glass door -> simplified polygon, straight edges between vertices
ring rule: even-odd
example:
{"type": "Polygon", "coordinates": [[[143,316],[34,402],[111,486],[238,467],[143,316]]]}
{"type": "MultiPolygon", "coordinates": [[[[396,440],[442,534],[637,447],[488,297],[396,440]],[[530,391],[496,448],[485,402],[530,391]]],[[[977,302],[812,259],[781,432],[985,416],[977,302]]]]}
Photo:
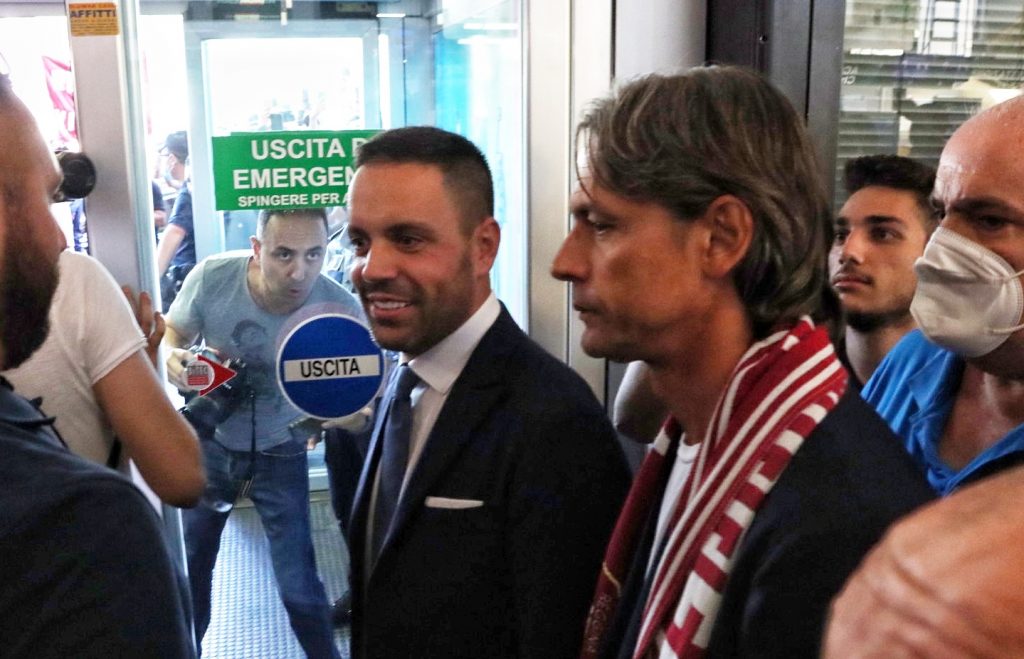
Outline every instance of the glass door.
{"type": "MultiPolygon", "coordinates": [[[[174,259],[163,262],[162,242],[180,227],[190,230],[195,262],[228,254],[246,254],[255,231],[258,209],[224,210],[217,200],[220,171],[215,164],[214,140],[244,133],[294,136],[303,132],[377,129],[416,124],[437,125],[464,134],[481,147],[495,172],[497,217],[503,228],[502,254],[494,271],[495,290],[520,320],[525,319],[525,238],[522,31],[519,1],[486,2],[434,2],[247,4],[192,1],[181,14],[150,14],[146,4],[139,22],[147,121],[150,167],[168,199],[174,197],[157,254],[159,272],[176,267],[174,259]],[[175,156],[176,135],[185,135],[187,152],[175,156]],[[184,158],[188,166],[170,173],[167,164],[184,158]],[[183,197],[191,204],[186,219],[183,197]]],[[[184,513],[185,541],[189,554],[215,555],[209,623],[203,641],[203,656],[299,656],[311,652],[309,627],[277,587],[294,595],[295,587],[278,554],[294,564],[303,549],[275,540],[276,522],[268,523],[267,504],[254,497],[224,502],[223,511],[230,511],[223,532],[192,532],[194,513],[184,513]]],[[[360,458],[325,463],[325,442],[307,453],[309,530],[316,556],[316,568],[328,602],[341,598],[348,588],[348,552],[338,526],[361,471],[360,458]]],[[[326,208],[332,234],[344,226],[346,215],[342,204],[326,208]]],[[[237,341],[255,343],[268,338],[242,319],[237,341]]],[[[342,248],[332,243],[324,268],[337,270],[346,260],[342,248]]],[[[218,466],[212,449],[206,450],[211,480],[218,466]]],[[[348,629],[337,628],[335,643],[344,650],[348,629]]],[[[235,308],[226,303],[215,315],[234,318],[235,308]]],[[[342,436],[346,448],[369,437],[342,436]]],[[[280,492],[294,494],[294,483],[280,483],[280,492]]],[[[205,603],[195,608],[205,618],[205,603]]],[[[328,273],[344,280],[344,271],[328,273]]]]}

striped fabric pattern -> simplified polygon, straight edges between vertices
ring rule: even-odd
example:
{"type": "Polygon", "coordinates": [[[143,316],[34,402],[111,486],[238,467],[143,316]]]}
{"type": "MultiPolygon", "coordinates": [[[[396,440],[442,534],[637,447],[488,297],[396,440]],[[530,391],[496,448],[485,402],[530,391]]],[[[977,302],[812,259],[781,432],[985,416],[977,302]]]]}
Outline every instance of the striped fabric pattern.
{"type": "Polygon", "coordinates": [[[846,376],[823,329],[815,327],[810,318],[802,318],[791,330],[778,332],[751,347],[741,359],[713,415],[707,436],[701,443],[696,461],[670,520],[666,548],[657,563],[654,579],[645,607],[635,657],[701,657],[707,645],[736,550],[762,502],[804,440],[836,404],[846,388],[846,376]]]}

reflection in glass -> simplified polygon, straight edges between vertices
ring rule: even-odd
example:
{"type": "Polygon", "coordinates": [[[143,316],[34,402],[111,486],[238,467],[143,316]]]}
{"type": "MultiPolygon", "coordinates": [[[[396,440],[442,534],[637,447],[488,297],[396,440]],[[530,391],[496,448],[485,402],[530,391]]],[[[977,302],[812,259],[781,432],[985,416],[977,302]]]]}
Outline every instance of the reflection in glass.
{"type": "Polygon", "coordinates": [[[835,201],[837,209],[845,200],[841,174],[846,161],[859,156],[880,153],[896,153],[936,165],[943,145],[958,125],[978,111],[1019,94],[1024,77],[1024,11],[1019,0],[994,0],[986,2],[939,0],[848,0],[846,14],[835,201]]]}

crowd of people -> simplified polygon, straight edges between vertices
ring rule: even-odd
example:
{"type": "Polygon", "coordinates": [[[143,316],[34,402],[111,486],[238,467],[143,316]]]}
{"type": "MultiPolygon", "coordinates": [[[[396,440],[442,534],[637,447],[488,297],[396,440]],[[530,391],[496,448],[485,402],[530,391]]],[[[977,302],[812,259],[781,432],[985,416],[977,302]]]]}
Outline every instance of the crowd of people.
{"type": "MultiPolygon", "coordinates": [[[[833,215],[805,123],[779,91],[752,70],[713,66],[628,80],[591,105],[579,122],[571,227],[551,265],[551,276],[568,283],[585,353],[630,364],[611,420],[584,380],[526,336],[491,289],[490,274],[501,242],[489,165],[472,141],[436,127],[387,129],[360,147],[346,205],[353,294],[322,273],[328,239],[327,209],[261,210],[249,255],[212,256],[175,273],[165,320],[148,295],[122,291],[97,262],[69,251],[47,208],[61,177],[25,107],[0,75],[0,451],[0,637],[9,656],[200,656],[212,609],[211,579],[226,519],[240,497],[249,497],[262,520],[281,600],[296,638],[309,657],[339,657],[333,624],[351,625],[351,657],[1004,657],[1024,655],[1024,567],[1016,542],[1024,533],[1016,497],[1024,493],[1024,209],[1024,99],[1008,100],[966,121],[945,145],[937,170],[893,153],[850,160],[845,169],[846,203],[833,215]],[[335,443],[363,437],[349,496],[334,496],[351,556],[350,597],[332,609],[318,572],[311,539],[306,451],[322,432],[294,423],[301,416],[276,386],[276,340],[283,326],[313,309],[363,318],[380,347],[398,356],[374,409],[330,423],[335,443]],[[245,367],[244,385],[212,414],[179,415],[167,401],[154,366],[162,353],[169,382],[184,390],[197,345],[245,367]],[[174,564],[154,510],[122,472],[130,458],[162,501],[182,507],[187,573],[174,564]],[[647,446],[640,469],[631,475],[616,431],[647,446]]],[[[182,132],[165,141],[169,175],[184,182],[157,251],[163,273],[185,246],[188,139],[182,132]]]]}

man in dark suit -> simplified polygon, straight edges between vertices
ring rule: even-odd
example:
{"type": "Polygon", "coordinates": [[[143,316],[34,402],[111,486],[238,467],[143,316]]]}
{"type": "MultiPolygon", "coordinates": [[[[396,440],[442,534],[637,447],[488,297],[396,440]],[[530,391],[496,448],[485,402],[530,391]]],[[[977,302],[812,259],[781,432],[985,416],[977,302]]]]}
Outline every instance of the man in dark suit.
{"type": "Polygon", "coordinates": [[[633,81],[591,107],[580,126],[578,186],[570,203],[574,226],[553,263],[554,275],[572,283],[573,304],[585,326],[581,341],[588,354],[647,364],[653,390],[672,414],[641,467],[609,547],[584,639],[584,657],[817,657],[828,601],[892,521],[931,497],[926,483],[886,426],[852,390],[821,322],[830,318],[826,260],[831,216],[810,140],[800,118],[783,96],[753,71],[711,66],[673,76],[651,76],[633,81]]]}
{"type": "Polygon", "coordinates": [[[349,198],[349,235],[355,254],[352,277],[379,345],[401,352],[400,362],[385,394],[355,501],[350,539],[353,573],[353,655],[357,657],[575,657],[604,546],[628,483],[628,471],[605,413],[582,380],[526,337],[490,290],[489,273],[499,247],[500,229],[493,216],[492,176],[480,151],[464,138],[435,128],[415,127],[384,132],[361,147],[349,198]]]}

